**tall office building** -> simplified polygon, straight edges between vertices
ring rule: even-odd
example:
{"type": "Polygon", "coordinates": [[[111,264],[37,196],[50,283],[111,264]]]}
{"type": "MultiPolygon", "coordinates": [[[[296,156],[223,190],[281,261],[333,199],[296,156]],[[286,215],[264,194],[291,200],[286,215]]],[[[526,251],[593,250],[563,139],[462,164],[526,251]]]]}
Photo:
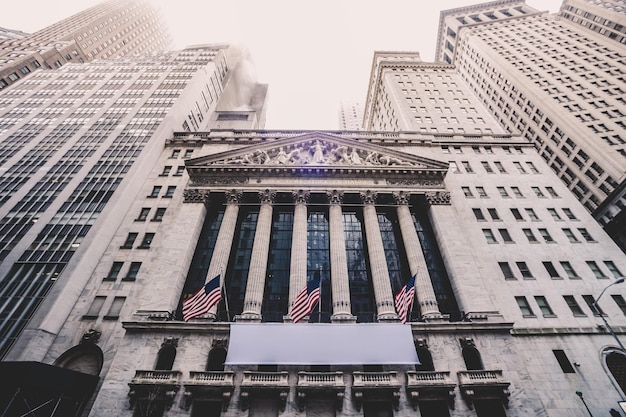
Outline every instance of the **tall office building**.
{"type": "Polygon", "coordinates": [[[626,147],[625,80],[623,68],[626,64],[626,55],[624,51],[626,19],[623,1],[575,1],[565,0],[557,16],[532,9],[521,1],[498,1],[444,11],[441,15],[436,56],[438,60],[453,63],[462,77],[508,132],[519,132],[534,145],[551,168],[626,251],[626,147]]]}
{"type": "Polygon", "coordinates": [[[356,100],[341,100],[338,116],[338,121],[339,129],[344,130],[362,130],[363,108],[363,104],[356,100]]]}
{"type": "Polygon", "coordinates": [[[69,62],[82,62],[100,58],[112,58],[140,54],[145,55],[165,50],[172,40],[161,15],[147,0],[108,0],[31,34],[5,29],[0,30],[0,90],[25,77],[40,68],[58,68],[69,62]]]}

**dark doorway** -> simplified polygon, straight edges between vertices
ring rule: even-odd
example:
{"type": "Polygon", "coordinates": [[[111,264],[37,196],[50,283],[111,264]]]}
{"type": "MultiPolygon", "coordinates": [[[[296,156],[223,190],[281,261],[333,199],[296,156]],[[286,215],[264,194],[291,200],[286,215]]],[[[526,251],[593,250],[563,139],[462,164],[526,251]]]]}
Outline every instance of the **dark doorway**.
{"type": "Polygon", "coordinates": [[[475,400],[474,403],[475,410],[478,417],[507,417],[502,402],[497,400],[475,400]]]}

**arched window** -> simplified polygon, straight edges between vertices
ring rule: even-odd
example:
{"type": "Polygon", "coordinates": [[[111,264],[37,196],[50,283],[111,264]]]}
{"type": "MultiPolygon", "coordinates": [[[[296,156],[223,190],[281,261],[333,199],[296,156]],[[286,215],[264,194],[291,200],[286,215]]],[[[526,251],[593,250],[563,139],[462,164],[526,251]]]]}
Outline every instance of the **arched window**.
{"type": "Polygon", "coordinates": [[[174,361],[176,356],[177,339],[167,339],[162,345],[158,353],[157,360],[155,367],[155,370],[172,370],[174,361]]]}
{"type": "Polygon", "coordinates": [[[476,347],[467,345],[462,348],[462,354],[467,370],[483,370],[484,368],[480,353],[476,347]]]}
{"type": "Polygon", "coordinates": [[[415,366],[416,371],[435,371],[434,366],[432,358],[428,348],[424,346],[415,347],[420,364],[415,366]]]}
{"type": "Polygon", "coordinates": [[[605,355],[605,359],[607,367],[622,391],[622,392],[626,393],[626,356],[620,352],[614,350],[605,355]]]}
{"type": "Polygon", "coordinates": [[[221,347],[213,347],[209,352],[208,358],[205,371],[224,371],[224,364],[226,357],[227,352],[225,348],[221,347]]]}

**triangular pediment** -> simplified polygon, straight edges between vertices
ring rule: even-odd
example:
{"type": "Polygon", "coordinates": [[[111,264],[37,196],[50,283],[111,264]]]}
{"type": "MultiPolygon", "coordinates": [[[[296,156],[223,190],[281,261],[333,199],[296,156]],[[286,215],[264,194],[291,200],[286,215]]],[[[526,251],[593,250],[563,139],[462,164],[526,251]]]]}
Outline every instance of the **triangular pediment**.
{"type": "Polygon", "coordinates": [[[303,170],[308,172],[312,170],[318,173],[326,172],[336,174],[351,172],[385,171],[420,172],[436,172],[443,177],[448,167],[447,163],[402,152],[370,143],[321,132],[310,132],[302,135],[274,140],[264,143],[245,146],[237,149],[188,160],[186,166],[191,175],[210,172],[239,171],[272,172],[276,174],[282,171],[294,173],[303,170]]]}

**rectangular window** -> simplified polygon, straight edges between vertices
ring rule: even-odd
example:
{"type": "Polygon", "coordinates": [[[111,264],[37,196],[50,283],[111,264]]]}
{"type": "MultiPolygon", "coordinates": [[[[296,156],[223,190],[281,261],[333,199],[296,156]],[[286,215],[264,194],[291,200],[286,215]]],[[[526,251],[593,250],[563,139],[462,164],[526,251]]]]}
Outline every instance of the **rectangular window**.
{"type": "Polygon", "coordinates": [[[105,280],[112,280],[112,281],[116,280],[122,268],[123,264],[123,262],[113,262],[113,263],[110,270],[108,274],[104,279],[105,280]]]}
{"type": "Polygon", "coordinates": [[[551,279],[561,279],[561,278],[558,273],[552,262],[549,261],[545,261],[541,263],[543,264],[551,279]]]}
{"type": "Polygon", "coordinates": [[[565,235],[568,239],[570,243],[578,243],[579,241],[570,228],[563,228],[562,230],[565,235]]]}
{"type": "Polygon", "coordinates": [[[179,149],[175,149],[172,151],[171,158],[178,158],[180,155],[181,150],[179,149]]]}
{"type": "Polygon", "coordinates": [[[518,187],[513,186],[511,189],[514,195],[518,198],[522,198],[524,197],[521,191],[518,187]]]}
{"type": "Polygon", "coordinates": [[[547,229],[543,228],[539,228],[538,230],[542,237],[546,243],[550,243],[554,242],[554,240],[551,236],[547,229]]]}
{"type": "Polygon", "coordinates": [[[534,296],[535,300],[543,316],[555,316],[553,311],[547,301],[546,297],[544,296],[534,296]]]}
{"type": "Polygon", "coordinates": [[[165,198],[172,198],[175,192],[176,188],[176,186],[168,186],[168,187],[164,196],[162,197],[165,198]]]}
{"type": "Polygon", "coordinates": [[[523,316],[527,317],[531,317],[535,316],[525,296],[516,296],[515,299],[521,311],[523,316]]]}
{"type": "Polygon", "coordinates": [[[150,246],[154,237],[155,234],[153,233],[145,233],[145,234],[142,241],[140,246],[137,247],[141,249],[146,249],[150,248],[150,246]]]}
{"type": "Polygon", "coordinates": [[[138,217],[134,220],[139,222],[141,221],[145,221],[150,211],[150,208],[142,208],[140,212],[138,217]]]}
{"type": "Polygon", "coordinates": [[[563,372],[566,373],[575,373],[575,369],[574,368],[570,362],[567,356],[563,350],[553,350],[553,353],[563,372]]]}
{"type": "Polygon", "coordinates": [[[126,275],[122,280],[125,281],[135,281],[138,273],[141,266],[141,262],[131,262],[131,264],[127,274],[126,275]]]}
{"type": "Polygon", "coordinates": [[[556,192],[553,187],[546,187],[545,186],[546,190],[551,197],[555,198],[559,197],[557,193],[556,192]]]}
{"type": "Polygon", "coordinates": [[[535,209],[529,208],[525,208],[525,210],[527,214],[532,221],[538,221],[539,219],[534,210],[535,209]]]}
{"type": "Polygon", "coordinates": [[[477,194],[478,192],[479,197],[488,197],[488,196],[484,188],[484,187],[477,186],[476,188],[477,194]]]}
{"type": "Polygon", "coordinates": [[[620,309],[625,316],[626,314],[626,301],[622,295],[611,295],[611,296],[620,309]]]}
{"type": "Polygon", "coordinates": [[[118,319],[126,297],[114,297],[113,301],[106,316],[102,317],[106,320],[114,320],[118,319]]]}
{"type": "Polygon", "coordinates": [[[564,295],[563,297],[564,299],[574,316],[585,316],[585,314],[581,308],[578,303],[572,295],[564,295]]]}
{"type": "Polygon", "coordinates": [[[183,157],[185,159],[191,158],[191,157],[193,153],[193,149],[189,150],[190,149],[186,150],[185,149],[185,153],[183,157]]]}
{"type": "Polygon", "coordinates": [[[531,229],[525,228],[524,227],[523,232],[527,238],[530,243],[537,243],[538,241],[531,229]]]}
{"type": "Polygon", "coordinates": [[[589,233],[586,228],[579,228],[577,229],[579,232],[587,242],[593,242],[595,241],[591,235],[589,233]]]}
{"type": "Polygon", "coordinates": [[[471,191],[470,187],[462,187],[462,190],[466,198],[467,197],[473,197],[473,195],[471,191]]]}
{"type": "Polygon", "coordinates": [[[483,167],[487,173],[491,173],[495,172],[493,170],[487,161],[482,161],[481,163],[483,167]]]}
{"type": "Polygon", "coordinates": [[[581,279],[569,261],[560,261],[560,264],[566,273],[567,277],[570,279],[581,279]]]}
{"type": "Polygon", "coordinates": [[[87,313],[82,317],[85,318],[97,318],[107,297],[103,296],[96,296],[93,301],[87,313]]]}
{"type": "Polygon", "coordinates": [[[494,161],[494,164],[500,173],[506,173],[506,169],[504,167],[501,162],[497,161],[494,161]]]}
{"type": "Polygon", "coordinates": [[[162,221],[164,215],[166,210],[166,208],[157,208],[154,216],[151,220],[151,221],[158,222],[162,221]]]}
{"type": "Polygon", "coordinates": [[[594,316],[606,315],[605,314],[600,307],[595,304],[595,300],[593,296],[591,295],[582,295],[582,297],[585,302],[593,313],[594,316]]]}
{"type": "Polygon", "coordinates": [[[511,212],[516,220],[524,220],[524,219],[520,212],[517,208],[510,208],[511,212]]]}
{"type": "Polygon", "coordinates": [[[513,242],[513,240],[510,235],[507,229],[498,229],[499,232],[504,242],[511,243],[513,242]]]}
{"type": "Polygon", "coordinates": [[[474,172],[472,168],[471,167],[470,163],[467,161],[461,161],[462,164],[464,168],[466,173],[472,173],[474,172]]]}
{"type": "Polygon", "coordinates": [[[613,261],[604,261],[605,266],[608,268],[611,273],[615,278],[619,278],[624,277],[624,276],[618,268],[613,261]]]}
{"type": "Polygon", "coordinates": [[[138,235],[138,233],[128,233],[128,235],[124,243],[120,248],[123,249],[131,249],[133,244],[136,239],[138,235]]]}
{"type": "Polygon", "coordinates": [[[586,263],[597,279],[606,279],[608,278],[600,268],[596,262],[594,261],[586,261],[586,263]]]}
{"type": "Polygon", "coordinates": [[[490,229],[482,229],[484,235],[488,243],[498,243],[492,230],[490,229]]]}
{"type": "Polygon", "coordinates": [[[501,197],[505,197],[503,198],[509,197],[509,196],[505,188],[506,187],[502,187],[498,186],[497,189],[501,197]]]}
{"type": "Polygon", "coordinates": [[[552,216],[553,220],[558,221],[562,220],[562,219],[555,208],[547,208],[547,210],[550,214],[552,216]]]}
{"type": "Polygon", "coordinates": [[[476,219],[480,221],[482,221],[486,220],[486,219],[480,208],[474,208],[472,209],[476,219]]]}
{"type": "Polygon", "coordinates": [[[498,214],[496,209],[494,208],[489,208],[487,209],[489,214],[493,221],[494,220],[501,220],[498,214]]]}
{"type": "Polygon", "coordinates": [[[534,278],[526,263],[527,262],[520,261],[519,262],[515,262],[523,278],[528,279],[534,278]]]}
{"type": "Polygon", "coordinates": [[[519,172],[520,173],[524,174],[528,173],[526,171],[520,162],[516,162],[514,161],[513,163],[515,167],[516,167],[519,172]]]}
{"type": "Polygon", "coordinates": [[[516,279],[515,275],[514,275],[513,271],[508,262],[498,262],[498,264],[505,278],[506,279],[508,280],[512,279],[516,279]]]}
{"type": "Polygon", "coordinates": [[[544,198],[545,196],[539,187],[531,187],[533,191],[537,197],[544,198]]]}
{"type": "Polygon", "coordinates": [[[164,168],[160,176],[168,176],[172,168],[172,166],[164,166],[164,168]]]}
{"type": "Polygon", "coordinates": [[[526,163],[528,167],[532,173],[536,174],[540,173],[539,171],[533,163],[527,161],[526,163]]]}
{"type": "Polygon", "coordinates": [[[182,176],[185,170],[185,166],[178,166],[176,171],[174,175],[175,176],[182,176]]]}
{"type": "Polygon", "coordinates": [[[154,198],[158,197],[159,194],[162,188],[162,186],[153,186],[153,188],[151,194],[147,197],[150,198],[154,198]]]}
{"type": "Polygon", "coordinates": [[[568,218],[568,219],[573,220],[577,220],[576,216],[573,213],[569,208],[564,208],[562,209],[565,214],[568,218]]]}

